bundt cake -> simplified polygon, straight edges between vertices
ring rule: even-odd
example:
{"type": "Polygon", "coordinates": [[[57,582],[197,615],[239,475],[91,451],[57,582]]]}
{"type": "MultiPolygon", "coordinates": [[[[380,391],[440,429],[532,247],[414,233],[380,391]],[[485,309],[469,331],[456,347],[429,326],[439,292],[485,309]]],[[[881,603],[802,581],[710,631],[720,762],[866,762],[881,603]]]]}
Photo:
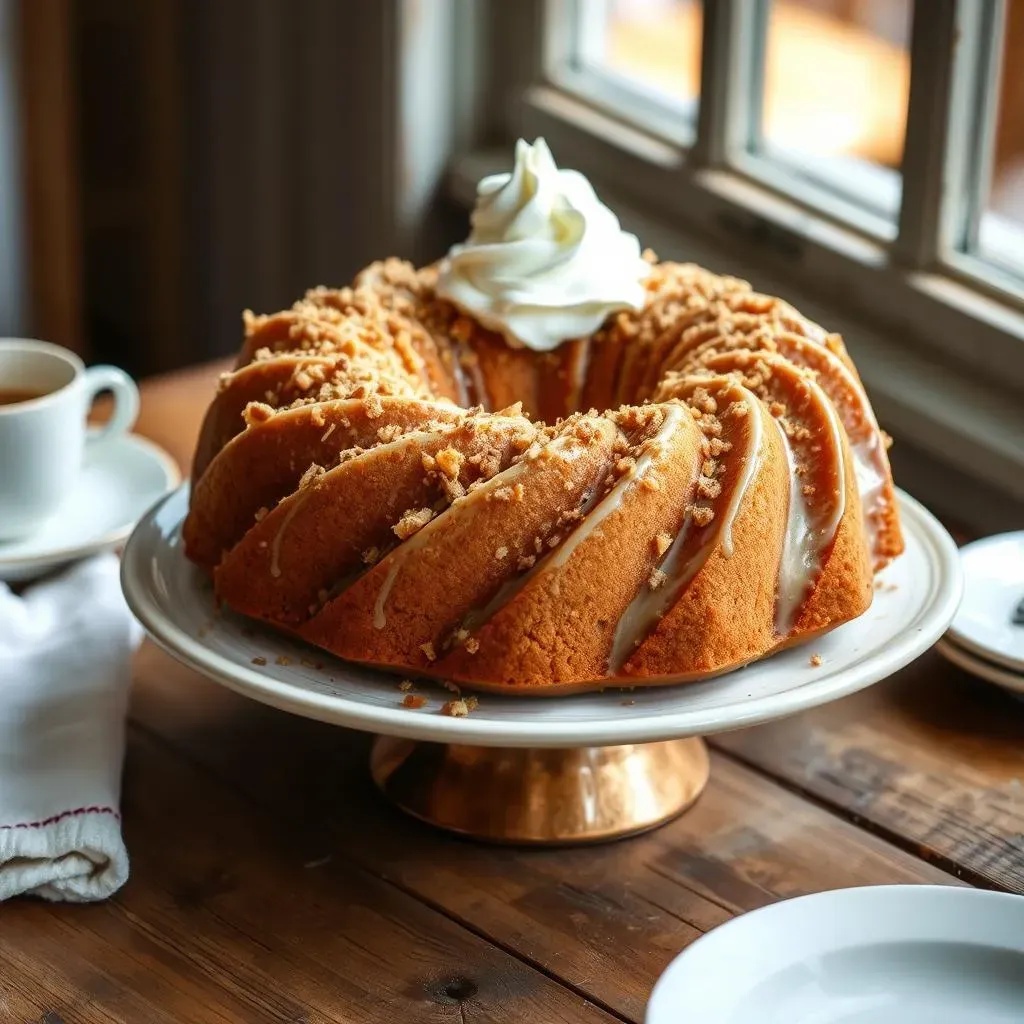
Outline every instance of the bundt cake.
{"type": "Polygon", "coordinates": [[[873,596],[873,573],[902,551],[902,540],[885,443],[845,345],[779,299],[758,294],[744,281],[646,255],[576,172],[559,171],[542,141],[518,147],[515,172],[482,181],[471,237],[437,265],[421,269],[393,258],[371,265],[348,288],[311,290],[287,312],[244,318],[245,338],[236,369],[224,375],[205,419],[195,458],[190,509],[183,529],[187,555],[211,574],[219,600],[345,659],[496,692],[542,694],[606,686],[672,683],[708,678],[825,632],[864,613],[873,596]]]}

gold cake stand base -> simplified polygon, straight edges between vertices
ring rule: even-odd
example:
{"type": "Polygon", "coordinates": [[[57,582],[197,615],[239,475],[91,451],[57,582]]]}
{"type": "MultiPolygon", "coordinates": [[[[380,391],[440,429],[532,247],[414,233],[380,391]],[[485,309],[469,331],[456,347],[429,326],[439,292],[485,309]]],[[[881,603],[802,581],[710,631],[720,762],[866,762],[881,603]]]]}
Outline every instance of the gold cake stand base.
{"type": "Polygon", "coordinates": [[[435,826],[484,841],[513,844],[565,845],[607,841],[638,834],[663,824],[691,806],[707,784],[710,766],[707,748],[699,737],[653,743],[564,749],[501,748],[421,742],[378,736],[370,756],[373,779],[386,797],[409,814],[435,826]]]}

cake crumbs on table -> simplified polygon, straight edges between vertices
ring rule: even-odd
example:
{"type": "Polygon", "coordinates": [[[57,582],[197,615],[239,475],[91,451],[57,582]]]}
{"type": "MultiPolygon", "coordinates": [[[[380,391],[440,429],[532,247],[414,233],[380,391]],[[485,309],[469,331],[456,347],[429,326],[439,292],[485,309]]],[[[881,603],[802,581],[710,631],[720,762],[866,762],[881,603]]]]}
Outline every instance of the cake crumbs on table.
{"type": "Polygon", "coordinates": [[[251,659],[252,664],[259,666],[267,666],[267,659],[262,656],[256,656],[251,659]]]}
{"type": "Polygon", "coordinates": [[[427,703],[427,698],[420,694],[408,693],[403,698],[401,703],[403,707],[414,710],[423,708],[427,703]]]}
{"type": "Polygon", "coordinates": [[[823,661],[822,656],[818,654],[814,654],[809,658],[810,665],[814,667],[818,667],[822,665],[823,661]]]}

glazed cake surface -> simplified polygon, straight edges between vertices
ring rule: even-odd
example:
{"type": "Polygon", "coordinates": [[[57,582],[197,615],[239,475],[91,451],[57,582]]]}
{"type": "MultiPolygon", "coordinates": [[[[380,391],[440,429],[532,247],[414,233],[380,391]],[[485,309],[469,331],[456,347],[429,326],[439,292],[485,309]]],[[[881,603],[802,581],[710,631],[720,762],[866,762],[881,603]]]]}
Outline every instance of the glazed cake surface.
{"type": "Polygon", "coordinates": [[[212,574],[217,596],[227,605],[352,661],[445,679],[479,690],[542,694],[615,685],[649,685],[708,678],[825,632],[863,613],[872,601],[873,573],[901,552],[903,546],[884,437],[841,339],[740,280],[652,258],[639,308],[610,313],[596,330],[544,352],[516,346],[438,293],[438,271],[390,259],[367,267],[347,289],[314,288],[290,309],[270,316],[247,315],[238,367],[223,377],[206,417],[196,453],[190,509],[183,529],[188,556],[212,574]]]}

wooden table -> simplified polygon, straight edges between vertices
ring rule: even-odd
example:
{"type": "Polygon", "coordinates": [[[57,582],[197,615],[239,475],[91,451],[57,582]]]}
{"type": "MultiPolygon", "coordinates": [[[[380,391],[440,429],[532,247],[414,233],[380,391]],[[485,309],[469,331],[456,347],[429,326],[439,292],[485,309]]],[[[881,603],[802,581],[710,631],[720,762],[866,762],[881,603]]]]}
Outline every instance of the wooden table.
{"type": "MultiPolygon", "coordinates": [[[[401,815],[376,795],[366,773],[367,736],[276,712],[215,685],[146,644],[137,657],[122,812],[133,869],[125,889],[103,905],[78,906],[21,900],[0,907],[0,1020],[47,1022],[389,1022],[604,1022],[641,1020],[646,996],[669,960],[703,932],[742,912],[782,898],[838,887],[885,883],[969,884],[1024,893],[1024,705],[945,664],[933,651],[887,681],[828,707],[714,740],[711,784],[693,811],[648,836],[596,848],[525,850],[481,846],[440,834],[401,815]]],[[[207,367],[147,383],[140,428],[186,463],[217,367],[207,367]]]]}

